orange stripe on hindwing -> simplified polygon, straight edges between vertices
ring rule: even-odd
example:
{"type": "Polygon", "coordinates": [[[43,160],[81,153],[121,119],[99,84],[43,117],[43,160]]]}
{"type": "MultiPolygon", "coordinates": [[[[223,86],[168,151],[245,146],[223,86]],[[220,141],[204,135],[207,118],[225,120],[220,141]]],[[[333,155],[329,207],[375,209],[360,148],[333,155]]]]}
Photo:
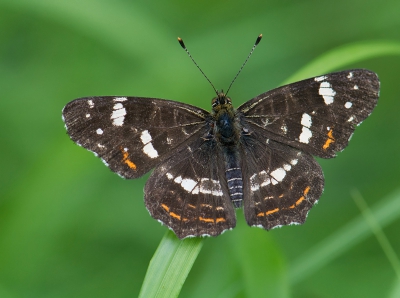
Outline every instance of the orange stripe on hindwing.
{"type": "Polygon", "coordinates": [[[134,170],[136,170],[136,164],[132,162],[129,158],[129,154],[126,150],[121,147],[120,148],[120,149],[123,155],[122,161],[126,164],[128,165],[128,167],[134,170]]]}
{"type": "Polygon", "coordinates": [[[328,137],[324,145],[323,144],[323,149],[326,150],[331,144],[335,142],[335,140],[333,136],[333,131],[331,128],[327,134],[328,137]]]}

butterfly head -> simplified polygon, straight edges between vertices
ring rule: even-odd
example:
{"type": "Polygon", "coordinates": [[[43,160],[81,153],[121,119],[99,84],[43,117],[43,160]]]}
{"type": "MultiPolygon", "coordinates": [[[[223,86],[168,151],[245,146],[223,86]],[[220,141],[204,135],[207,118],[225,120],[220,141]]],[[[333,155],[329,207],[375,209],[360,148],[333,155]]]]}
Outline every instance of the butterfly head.
{"type": "Polygon", "coordinates": [[[220,109],[225,108],[225,109],[232,106],[231,99],[224,94],[223,92],[219,92],[217,96],[218,97],[213,98],[212,101],[212,108],[214,112],[218,112],[220,109]]]}

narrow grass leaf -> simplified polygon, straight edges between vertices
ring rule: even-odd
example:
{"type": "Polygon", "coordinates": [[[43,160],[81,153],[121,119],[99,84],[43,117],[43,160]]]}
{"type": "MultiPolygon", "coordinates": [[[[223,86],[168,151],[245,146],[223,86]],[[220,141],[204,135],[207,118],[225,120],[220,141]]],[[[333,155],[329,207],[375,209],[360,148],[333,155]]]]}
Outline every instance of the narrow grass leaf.
{"type": "MultiPolygon", "coordinates": [[[[292,285],[299,283],[322,268],[324,266],[356,245],[371,235],[371,228],[365,223],[365,219],[360,215],[349,223],[321,242],[313,247],[295,260],[289,268],[289,278],[292,285]]],[[[400,217],[400,188],[397,191],[383,199],[372,208],[371,212],[381,227],[388,225],[400,217]]]]}
{"type": "Polygon", "coordinates": [[[190,238],[183,240],[179,240],[172,231],[168,231],[161,241],[153,257],[150,262],[140,293],[139,297],[177,297],[202,247],[203,243],[203,238],[190,238]]]}
{"type": "Polygon", "coordinates": [[[236,255],[235,260],[240,263],[242,275],[243,291],[246,297],[289,297],[289,291],[286,262],[281,250],[277,246],[272,234],[264,232],[265,230],[257,228],[249,228],[246,224],[243,218],[243,214],[237,213],[239,220],[234,233],[227,234],[226,237],[230,240],[232,249],[236,255]]]}
{"type": "Polygon", "coordinates": [[[345,45],[334,49],[322,55],[311,62],[286,80],[285,80],[284,84],[286,84],[318,75],[324,74],[360,61],[377,57],[391,55],[400,55],[400,42],[394,41],[367,41],[363,42],[358,42],[345,45]]]}
{"type": "Polygon", "coordinates": [[[369,225],[372,231],[375,235],[377,239],[394,270],[400,282],[400,263],[398,258],[394,250],[386,236],[383,231],[381,226],[372,213],[359,191],[354,190],[352,193],[352,196],[355,202],[361,211],[366,221],[369,225]]]}

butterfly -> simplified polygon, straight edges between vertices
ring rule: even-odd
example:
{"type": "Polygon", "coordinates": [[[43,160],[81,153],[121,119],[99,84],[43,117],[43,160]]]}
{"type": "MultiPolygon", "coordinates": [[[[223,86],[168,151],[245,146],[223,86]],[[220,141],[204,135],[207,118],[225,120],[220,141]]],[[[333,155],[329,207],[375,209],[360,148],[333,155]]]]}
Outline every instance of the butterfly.
{"type": "Polygon", "coordinates": [[[380,83],[375,73],[364,69],[354,69],[324,75],[300,81],[265,92],[251,99],[235,109],[230,98],[222,92],[216,92],[210,112],[189,104],[164,99],[120,96],[101,96],[80,98],[72,101],[65,106],[62,113],[68,134],[74,142],[99,156],[112,171],[124,178],[135,179],[154,169],[146,183],[144,201],[152,217],[172,229],[179,238],[202,236],[216,236],[236,226],[235,208],[243,207],[247,225],[260,227],[267,230],[285,225],[304,223],[310,209],[320,198],[324,185],[324,177],[320,166],[313,157],[331,158],[346,147],[356,127],[371,114],[378,101],[380,83]]]}

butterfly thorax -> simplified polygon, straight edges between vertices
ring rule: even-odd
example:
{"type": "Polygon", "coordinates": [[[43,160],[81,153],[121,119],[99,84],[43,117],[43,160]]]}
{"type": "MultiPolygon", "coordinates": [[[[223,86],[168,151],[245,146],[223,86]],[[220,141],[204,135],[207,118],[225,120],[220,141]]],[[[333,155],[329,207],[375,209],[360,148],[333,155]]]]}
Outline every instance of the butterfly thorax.
{"type": "Polygon", "coordinates": [[[214,125],[214,135],[218,143],[224,147],[237,147],[240,137],[240,126],[239,122],[237,118],[237,111],[233,108],[230,97],[226,97],[224,93],[219,93],[217,97],[212,100],[212,114],[214,125]]]}
{"type": "Polygon", "coordinates": [[[229,190],[231,200],[235,207],[238,208],[242,206],[243,198],[243,189],[242,172],[240,164],[239,147],[240,134],[241,130],[237,112],[233,107],[231,103],[231,99],[227,97],[223,93],[219,93],[217,97],[212,100],[213,133],[214,137],[224,156],[225,164],[225,176],[229,190]]]}

